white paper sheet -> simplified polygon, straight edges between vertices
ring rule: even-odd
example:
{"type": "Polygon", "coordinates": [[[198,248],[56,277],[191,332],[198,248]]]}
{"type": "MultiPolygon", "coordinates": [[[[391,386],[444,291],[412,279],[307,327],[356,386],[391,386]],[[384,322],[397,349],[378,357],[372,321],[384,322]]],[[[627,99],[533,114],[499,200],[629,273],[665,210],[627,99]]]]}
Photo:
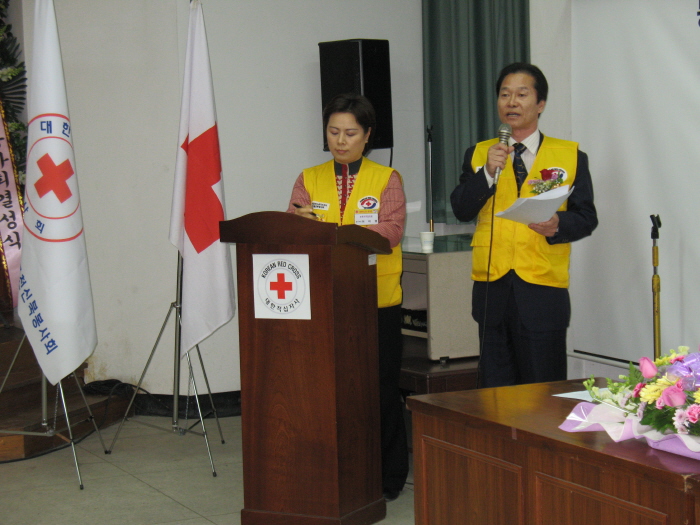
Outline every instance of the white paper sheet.
{"type": "MultiPolygon", "coordinates": [[[[561,394],[555,394],[554,397],[561,397],[575,399],[579,400],[584,401],[592,402],[592,398],[587,390],[582,390],[584,391],[579,391],[561,394]]],[[[607,390],[602,388],[601,388],[601,391],[607,390]]]]}
{"type": "Polygon", "coordinates": [[[550,219],[565,200],[570,196],[574,189],[572,186],[569,191],[569,185],[564,185],[535,196],[527,198],[518,198],[512,206],[505,210],[496,214],[496,216],[506,219],[525,224],[545,222],[550,219]]]}

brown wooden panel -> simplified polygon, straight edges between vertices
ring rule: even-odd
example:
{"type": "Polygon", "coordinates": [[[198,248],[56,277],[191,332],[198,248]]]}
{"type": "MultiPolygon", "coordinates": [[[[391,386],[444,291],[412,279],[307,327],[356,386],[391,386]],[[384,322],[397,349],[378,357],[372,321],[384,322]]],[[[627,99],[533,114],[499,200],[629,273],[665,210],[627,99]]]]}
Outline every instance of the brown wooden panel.
{"type": "Polygon", "coordinates": [[[523,500],[527,485],[522,473],[523,462],[527,452],[518,443],[510,440],[510,435],[503,439],[460,424],[441,421],[414,411],[413,418],[413,436],[415,503],[415,525],[431,525],[461,523],[523,523],[523,500]],[[502,494],[508,494],[508,509],[503,506],[502,494]],[[487,490],[497,489],[490,497],[487,490]],[[478,488],[489,486],[485,491],[478,488]],[[499,495],[495,500],[493,494],[499,495]]]}
{"type": "Polygon", "coordinates": [[[0,434],[0,461],[8,461],[26,457],[24,446],[24,436],[7,434],[0,434]]]}
{"type": "Polygon", "coordinates": [[[428,486],[424,496],[430,503],[426,510],[427,522],[433,525],[449,525],[457,523],[499,523],[516,525],[524,523],[524,490],[521,467],[492,456],[450,445],[444,442],[425,437],[421,445],[423,449],[423,470],[425,478],[435,480],[428,486]]]}
{"type": "Polygon", "coordinates": [[[377,313],[376,266],[368,264],[368,255],[366,251],[352,245],[339,245],[333,249],[333,267],[345,269],[334,274],[333,280],[335,351],[335,374],[338,414],[337,418],[339,491],[342,495],[340,503],[340,514],[345,515],[371,501],[382,500],[381,471],[381,449],[378,430],[380,425],[379,400],[379,381],[377,313]],[[364,281],[370,286],[357,286],[364,281]]]}
{"type": "Polygon", "coordinates": [[[252,295],[244,299],[251,302],[246,310],[239,309],[241,352],[242,412],[243,424],[245,504],[246,508],[285,512],[292,509],[297,513],[318,516],[338,516],[338,496],[336,434],[335,364],[332,350],[334,346],[332,320],[334,312],[331,297],[320,283],[329,282],[331,246],[302,247],[259,245],[238,245],[238,258],[249,284],[242,283],[239,275],[239,289],[250,288],[255,293],[252,281],[252,254],[257,253],[310,253],[310,289],[313,320],[255,319],[252,295]]]}
{"type": "MultiPolygon", "coordinates": [[[[547,476],[537,475],[536,481],[534,505],[535,523],[539,525],[588,525],[592,523],[623,525],[663,525],[669,523],[682,523],[685,512],[683,500],[672,502],[680,496],[665,494],[668,512],[660,512],[645,506],[636,504],[619,497],[547,476]]],[[[627,480],[621,477],[616,480],[619,484],[625,484],[627,480]]],[[[663,488],[656,487],[663,494],[663,488]]],[[[648,499],[649,504],[654,500],[648,499]]]]}
{"type": "Polygon", "coordinates": [[[530,448],[531,466],[534,478],[532,499],[535,503],[536,523],[584,524],[589,518],[598,523],[608,523],[614,517],[615,523],[646,524],[669,523],[684,523],[689,514],[686,506],[688,498],[683,487],[674,488],[668,485],[659,483],[652,477],[633,474],[623,466],[614,468],[600,456],[581,454],[552,454],[550,449],[530,448]]]}

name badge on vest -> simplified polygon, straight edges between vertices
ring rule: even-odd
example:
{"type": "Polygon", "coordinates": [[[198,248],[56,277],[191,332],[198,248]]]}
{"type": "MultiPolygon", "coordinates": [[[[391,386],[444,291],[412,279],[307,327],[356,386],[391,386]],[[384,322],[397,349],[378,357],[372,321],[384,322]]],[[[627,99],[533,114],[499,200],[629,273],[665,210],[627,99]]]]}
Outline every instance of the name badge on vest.
{"type": "Polygon", "coordinates": [[[379,224],[378,216],[379,210],[355,210],[355,219],[354,223],[357,225],[361,225],[363,226],[368,225],[379,224]]]}
{"type": "Polygon", "coordinates": [[[311,201],[312,208],[316,214],[319,221],[326,222],[326,213],[322,213],[328,211],[330,207],[330,203],[324,203],[316,201],[311,201]]]}

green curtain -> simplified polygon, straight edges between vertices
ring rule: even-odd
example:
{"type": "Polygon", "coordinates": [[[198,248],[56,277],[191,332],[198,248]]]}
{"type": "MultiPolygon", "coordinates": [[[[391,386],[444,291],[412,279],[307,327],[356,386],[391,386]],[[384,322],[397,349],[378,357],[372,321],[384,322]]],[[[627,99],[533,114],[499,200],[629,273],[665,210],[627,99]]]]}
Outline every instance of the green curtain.
{"type": "Polygon", "coordinates": [[[496,107],[495,83],[499,72],[507,64],[518,61],[529,62],[529,0],[422,0],[423,20],[424,104],[426,130],[426,188],[429,181],[429,151],[432,150],[432,200],[427,209],[427,221],[430,217],[430,204],[434,221],[452,224],[458,223],[450,206],[449,196],[458,183],[465,150],[474,143],[496,136],[499,123],[496,107]],[[428,148],[428,136],[433,138],[428,148]]]}

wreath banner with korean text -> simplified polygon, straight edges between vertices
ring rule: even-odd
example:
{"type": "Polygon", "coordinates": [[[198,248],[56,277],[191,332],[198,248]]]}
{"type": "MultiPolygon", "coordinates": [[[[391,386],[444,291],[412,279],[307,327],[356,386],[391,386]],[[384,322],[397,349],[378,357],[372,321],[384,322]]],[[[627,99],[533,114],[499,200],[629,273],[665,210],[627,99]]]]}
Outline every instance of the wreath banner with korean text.
{"type": "Polygon", "coordinates": [[[17,306],[23,228],[22,199],[12,152],[7,125],[4,112],[0,106],[0,119],[2,119],[2,126],[0,126],[0,237],[2,249],[2,262],[4,276],[7,280],[13,307],[17,306]]]}

